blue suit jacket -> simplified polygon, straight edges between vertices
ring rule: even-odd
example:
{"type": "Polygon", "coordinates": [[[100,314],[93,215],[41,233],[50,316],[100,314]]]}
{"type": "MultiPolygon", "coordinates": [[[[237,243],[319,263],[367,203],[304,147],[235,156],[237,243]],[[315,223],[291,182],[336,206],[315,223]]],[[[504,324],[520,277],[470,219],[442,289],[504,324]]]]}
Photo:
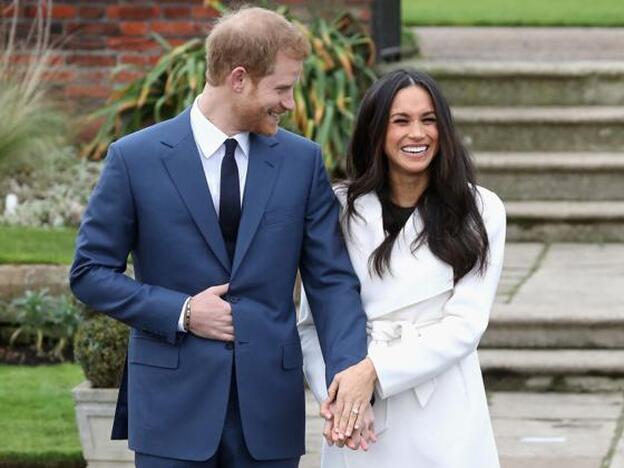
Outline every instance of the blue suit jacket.
{"type": "Polygon", "coordinates": [[[339,232],[337,204],[326,175],[318,145],[281,129],[274,137],[251,135],[249,163],[235,257],[230,263],[190,126],[190,113],[188,109],[179,116],[120,139],[110,147],[105,168],[88,204],[78,235],[75,260],[69,277],[73,293],[88,305],[130,325],[127,378],[122,384],[115,425],[117,436],[128,434],[130,448],[140,452],[179,459],[202,460],[211,457],[218,446],[225,417],[234,358],[244,436],[251,454],[258,459],[293,458],[304,453],[304,391],[301,347],[297,331],[293,292],[297,270],[301,272],[327,365],[327,379],[366,356],[365,316],[359,299],[359,286],[339,232]],[[231,303],[236,336],[234,352],[223,343],[177,332],[177,323],[184,300],[210,286],[230,282],[227,300],[231,303]],[[132,255],[136,280],[124,275],[128,254],[132,255]]]}

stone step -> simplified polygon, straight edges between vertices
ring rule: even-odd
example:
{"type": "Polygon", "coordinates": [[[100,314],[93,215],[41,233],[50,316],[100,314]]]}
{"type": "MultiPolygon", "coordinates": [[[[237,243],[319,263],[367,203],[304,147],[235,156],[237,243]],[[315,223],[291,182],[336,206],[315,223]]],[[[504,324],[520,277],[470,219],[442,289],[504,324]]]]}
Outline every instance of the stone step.
{"type": "Polygon", "coordinates": [[[593,201],[624,200],[624,153],[555,152],[551,153],[505,153],[483,152],[475,154],[475,159],[479,172],[478,183],[491,189],[505,200],[578,200],[593,201]]]}
{"type": "Polygon", "coordinates": [[[588,349],[582,350],[572,349],[550,350],[533,350],[500,348],[498,349],[479,349],[479,356],[482,369],[484,373],[507,373],[519,375],[599,375],[620,376],[624,375],[624,350],[604,350],[588,349]]]}
{"type": "Polygon", "coordinates": [[[571,151],[616,152],[624,150],[624,106],[607,106],[592,107],[581,107],[461,107],[454,108],[453,113],[465,144],[475,152],[482,151],[571,151]]]}
{"type": "Polygon", "coordinates": [[[511,348],[572,349],[576,348],[597,349],[624,349],[624,309],[595,309],[589,310],[585,308],[573,309],[569,307],[535,307],[495,304],[488,328],[481,341],[481,348],[511,348]]]}
{"type": "Polygon", "coordinates": [[[506,201],[505,205],[507,213],[507,237],[508,241],[573,242],[624,242],[624,201],[512,201],[506,201]]]}
{"type": "Polygon", "coordinates": [[[472,60],[522,60],[536,62],[556,62],[576,60],[607,61],[624,61],[624,28],[600,27],[491,27],[418,26],[412,29],[417,37],[422,57],[443,60],[455,60],[459,59],[472,60]]]}
{"type": "Polygon", "coordinates": [[[624,63],[620,61],[579,61],[557,62],[513,61],[508,60],[496,61],[477,60],[447,60],[411,60],[385,66],[383,71],[389,71],[396,68],[409,67],[424,71],[432,75],[440,85],[451,105],[456,106],[543,106],[624,105],[624,63]]]}

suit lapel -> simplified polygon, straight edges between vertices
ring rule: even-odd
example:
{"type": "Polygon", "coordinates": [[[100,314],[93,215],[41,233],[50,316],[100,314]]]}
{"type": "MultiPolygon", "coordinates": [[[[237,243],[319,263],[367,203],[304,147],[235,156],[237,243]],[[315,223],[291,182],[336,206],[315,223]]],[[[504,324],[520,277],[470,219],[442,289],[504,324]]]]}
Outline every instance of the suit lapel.
{"type": "Polygon", "coordinates": [[[250,134],[250,147],[249,162],[245,185],[241,218],[239,227],[231,277],[234,276],[246,253],[257,230],[276,179],[281,162],[281,157],[274,147],[279,143],[272,137],[266,137],[250,134]]]}
{"type": "Polygon", "coordinates": [[[190,128],[190,118],[188,110],[172,121],[178,126],[178,132],[182,131],[182,135],[178,134],[178,138],[173,138],[173,132],[162,142],[166,147],[163,156],[163,161],[169,174],[188,209],[193,220],[213,252],[225,269],[230,272],[230,261],[226,250],[218,220],[204,173],[197,147],[190,128]],[[185,118],[187,122],[175,122],[185,118]]]}

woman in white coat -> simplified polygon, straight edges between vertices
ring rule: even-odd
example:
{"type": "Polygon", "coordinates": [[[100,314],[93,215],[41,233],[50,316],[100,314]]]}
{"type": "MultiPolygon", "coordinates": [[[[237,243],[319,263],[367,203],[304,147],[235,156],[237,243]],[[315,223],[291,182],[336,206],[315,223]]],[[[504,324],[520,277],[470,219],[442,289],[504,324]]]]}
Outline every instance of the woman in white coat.
{"type": "MultiPolygon", "coordinates": [[[[502,268],[506,220],[503,204],[495,194],[475,184],[473,165],[456,132],[448,104],[431,76],[411,70],[397,70],[377,81],[366,94],[361,105],[347,159],[347,182],[335,189],[342,208],[342,228],[354,269],[360,280],[363,305],[368,317],[369,347],[367,361],[376,376],[375,402],[363,424],[364,438],[371,440],[368,431],[373,429],[378,439],[366,451],[341,448],[323,443],[322,468],[499,468],[499,464],[476,348],[486,328],[502,268]]],[[[323,357],[308,305],[303,294],[299,327],[304,355],[304,372],[318,403],[327,399],[323,357]]]]}

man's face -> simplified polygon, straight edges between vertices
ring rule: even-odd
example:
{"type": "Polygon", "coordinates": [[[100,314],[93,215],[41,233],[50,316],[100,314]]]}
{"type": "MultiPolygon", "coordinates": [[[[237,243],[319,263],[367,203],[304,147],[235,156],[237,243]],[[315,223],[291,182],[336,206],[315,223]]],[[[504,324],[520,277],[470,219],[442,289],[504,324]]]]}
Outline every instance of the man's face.
{"type": "Polygon", "coordinates": [[[293,90],[302,69],[302,61],[290,57],[282,52],[278,52],[273,72],[255,82],[250,79],[247,88],[241,95],[236,110],[240,123],[241,130],[264,135],[273,135],[277,132],[280,115],[294,108],[293,90]]]}

